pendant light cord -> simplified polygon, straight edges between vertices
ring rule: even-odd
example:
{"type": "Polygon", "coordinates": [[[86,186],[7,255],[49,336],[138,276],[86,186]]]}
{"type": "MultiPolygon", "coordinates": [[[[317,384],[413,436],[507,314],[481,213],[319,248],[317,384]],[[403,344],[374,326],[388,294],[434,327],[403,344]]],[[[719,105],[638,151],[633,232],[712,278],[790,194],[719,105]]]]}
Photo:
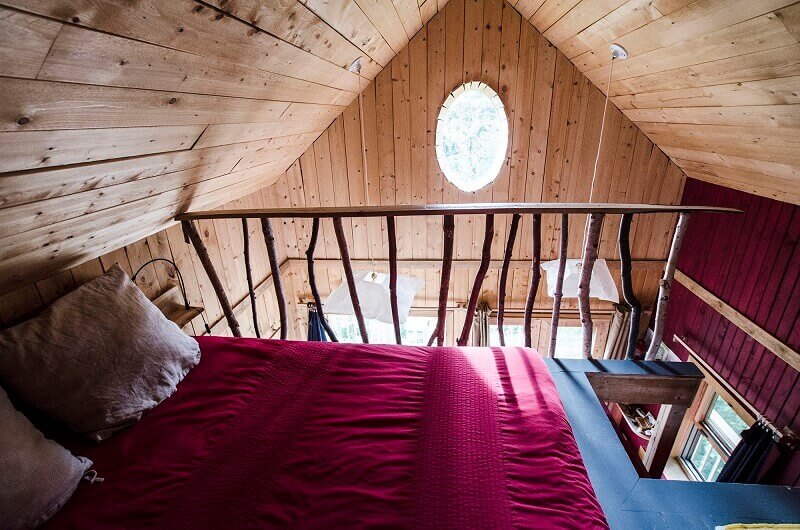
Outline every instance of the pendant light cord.
{"type": "Polygon", "coordinates": [[[607,86],[602,120],[601,123],[600,135],[598,145],[591,184],[589,202],[592,202],[595,183],[596,181],[597,173],[603,140],[604,129],[606,120],[607,108],[609,100],[611,81],[612,83],[613,68],[615,57],[612,55],[607,86]]]}

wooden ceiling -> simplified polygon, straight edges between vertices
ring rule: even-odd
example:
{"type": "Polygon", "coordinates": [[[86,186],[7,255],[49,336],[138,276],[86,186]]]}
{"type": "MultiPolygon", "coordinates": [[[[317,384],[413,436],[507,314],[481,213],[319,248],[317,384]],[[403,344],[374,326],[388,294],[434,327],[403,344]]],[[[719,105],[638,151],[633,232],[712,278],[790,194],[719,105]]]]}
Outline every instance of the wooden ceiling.
{"type": "MultiPolygon", "coordinates": [[[[176,212],[217,206],[275,182],[380,71],[394,84],[393,56],[414,53],[406,44],[445,4],[445,0],[205,0],[0,0],[0,117],[0,293],[131,243],[168,226],[176,212]],[[361,77],[346,69],[359,55],[365,58],[361,77]]],[[[555,67],[564,70],[575,66],[604,91],[609,59],[608,42],[618,41],[628,49],[632,58],[615,66],[611,101],[690,176],[792,202],[800,202],[800,86],[800,5],[784,0],[517,0],[510,3],[562,52],[555,67]]],[[[508,74],[503,68],[516,59],[499,31],[513,12],[495,9],[496,0],[466,0],[462,14],[465,40],[461,50],[440,42],[443,64],[458,64],[464,80],[496,75],[485,70],[487,45],[506,55],[496,76],[501,92],[508,74]]],[[[549,153],[536,149],[515,155],[537,163],[549,153]]],[[[632,178],[633,190],[651,190],[653,182],[632,178]]],[[[630,139],[634,155],[645,145],[635,130],[630,139]]],[[[387,182],[399,199],[415,190],[387,182]]],[[[596,89],[581,88],[596,108],[596,89]]],[[[409,95],[411,124],[416,120],[414,99],[409,95]]],[[[620,193],[621,182],[612,182],[609,194],[620,193]]],[[[411,156],[407,170],[418,170],[417,159],[411,156]]],[[[465,197],[442,195],[442,200],[473,200],[465,197]]],[[[561,194],[544,195],[544,199],[559,200],[561,194]]],[[[499,195],[519,192],[509,187],[499,195]]]]}
{"type": "Polygon", "coordinates": [[[518,0],[511,3],[605,93],[611,61],[608,44],[616,41],[628,50],[630,58],[615,63],[610,93],[614,103],[691,177],[800,205],[800,3],[791,0],[518,0]]]}
{"type": "Polygon", "coordinates": [[[3,0],[0,4],[0,218],[0,293],[110,251],[165,228],[179,211],[220,205],[264,186],[283,173],[375,75],[376,75],[438,9],[437,0],[365,0],[334,2],[322,0],[263,2],[258,0],[214,1],[174,0],[3,0]],[[358,57],[364,57],[362,78],[346,68],[358,57]]]}

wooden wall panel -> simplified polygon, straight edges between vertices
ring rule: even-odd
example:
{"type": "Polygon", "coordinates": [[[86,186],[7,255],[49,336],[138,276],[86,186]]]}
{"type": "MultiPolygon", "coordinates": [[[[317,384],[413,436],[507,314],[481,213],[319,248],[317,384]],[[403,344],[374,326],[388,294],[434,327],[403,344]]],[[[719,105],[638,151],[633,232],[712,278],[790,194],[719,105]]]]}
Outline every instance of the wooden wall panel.
{"type": "MultiPolygon", "coordinates": [[[[290,205],[358,206],[364,204],[422,204],[448,202],[599,201],[677,203],[682,189],[684,175],[631,121],[611,105],[606,125],[603,150],[593,194],[591,181],[604,104],[603,94],[507,2],[496,0],[452,0],[422,28],[362,92],[363,101],[354,100],[300,158],[299,172],[290,172],[272,185],[287,197],[290,205]],[[503,100],[509,120],[510,138],[506,161],[494,183],[474,193],[461,192],[444,178],[435,157],[435,127],[439,109],[447,94],[463,82],[479,78],[494,88],[503,100]],[[362,115],[367,152],[362,152],[362,115]]],[[[441,219],[432,217],[425,220],[397,219],[399,259],[436,260],[441,258],[441,219]]],[[[385,225],[380,219],[344,221],[353,259],[372,260],[379,266],[387,257],[385,225]]],[[[632,230],[634,259],[664,259],[674,219],[665,216],[638,219],[632,230]]],[[[484,217],[458,217],[456,229],[455,258],[465,260],[478,260],[484,232],[484,217]]],[[[543,236],[544,259],[554,259],[558,250],[560,222],[555,216],[545,216],[543,236]]],[[[657,270],[637,271],[634,284],[647,307],[653,302],[658,280],[657,270]]],[[[618,220],[609,215],[603,234],[600,257],[615,259],[618,220]]],[[[515,268],[508,281],[516,305],[524,301],[529,275],[527,268],[515,268]]],[[[514,255],[515,259],[531,259],[531,220],[526,217],[522,222],[514,255]]],[[[335,239],[328,221],[323,221],[318,258],[338,258],[335,239]]],[[[580,257],[585,219],[573,215],[570,233],[570,257],[580,257]]],[[[497,217],[492,252],[494,259],[502,258],[509,218],[497,217]]],[[[462,269],[454,280],[453,300],[466,300],[474,272],[462,269]]],[[[498,273],[494,269],[487,279],[485,296],[496,303],[498,273]]],[[[309,226],[287,223],[286,240],[307,236],[309,226]]],[[[289,257],[303,258],[305,241],[287,248],[289,257]]],[[[429,287],[435,297],[436,285],[429,287]]]]}
{"type": "MultiPolygon", "coordinates": [[[[688,179],[683,199],[684,204],[708,204],[741,208],[746,214],[725,220],[701,214],[692,219],[679,264],[680,270],[778,339],[796,350],[800,347],[800,206],[772,200],[711,184],[688,179]]],[[[672,337],[677,334],[745,398],[779,427],[787,426],[800,433],[800,373],[787,364],[684,287],[679,284],[674,290],[667,321],[665,341],[680,356],[685,358],[688,353],[672,337]]],[[[796,452],[780,478],[782,484],[800,486],[800,456],[796,452]]]]}
{"type": "MultiPolygon", "coordinates": [[[[206,320],[213,326],[215,334],[229,334],[216,296],[192,246],[185,243],[180,224],[170,223],[167,228],[71,268],[0,296],[0,325],[9,326],[31,316],[59,297],[101,274],[116,262],[130,275],[152,258],[168,258],[175,262],[183,274],[190,303],[204,307],[206,320]]],[[[245,335],[254,336],[245,276],[241,222],[233,220],[201,221],[199,229],[217,271],[222,279],[229,297],[234,305],[245,335]]],[[[170,264],[156,263],[147,266],[137,278],[137,284],[148,297],[153,299],[177,283],[176,275],[170,264]]],[[[249,226],[253,275],[256,286],[265,281],[270,273],[262,231],[259,222],[250,221],[249,226]]],[[[262,286],[257,300],[262,336],[272,336],[280,326],[271,280],[262,286]]],[[[221,208],[252,208],[273,207],[281,204],[283,197],[279,196],[275,187],[268,187],[249,194],[239,199],[223,204],[221,208]]],[[[283,229],[276,232],[279,260],[284,263],[287,255],[283,229]]],[[[197,317],[184,328],[187,333],[204,334],[203,318],[197,317]]],[[[290,167],[289,172],[299,172],[299,162],[290,167]]],[[[293,336],[299,332],[291,330],[293,336]]]]}
{"type": "Polygon", "coordinates": [[[0,294],[22,287],[21,282],[36,281],[165,229],[175,214],[188,209],[221,205],[269,184],[284,173],[437,9],[435,2],[421,8],[416,0],[369,2],[344,1],[332,6],[324,2],[291,0],[284,2],[169,0],[122,1],[6,0],[0,2],[0,207],[0,294]],[[347,69],[359,57],[363,66],[360,75],[347,69]],[[396,21],[387,26],[378,14],[396,21]]]}

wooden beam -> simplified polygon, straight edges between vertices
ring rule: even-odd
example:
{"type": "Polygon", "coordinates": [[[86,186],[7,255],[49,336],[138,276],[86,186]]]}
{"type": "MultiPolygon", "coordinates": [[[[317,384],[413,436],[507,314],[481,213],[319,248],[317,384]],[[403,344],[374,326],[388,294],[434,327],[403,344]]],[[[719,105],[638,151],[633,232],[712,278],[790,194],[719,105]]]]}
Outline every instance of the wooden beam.
{"type": "Polygon", "coordinates": [[[255,294],[250,257],[250,251],[248,223],[247,218],[242,218],[243,244],[243,250],[248,291],[251,303],[251,308],[255,334],[257,339],[261,337],[258,321],[256,298],[255,294]]]}
{"type": "MultiPolygon", "coordinates": [[[[421,259],[398,259],[398,267],[419,270],[433,269],[438,270],[443,266],[443,260],[421,259]]],[[[663,271],[665,261],[656,259],[631,260],[632,265],[639,271],[663,271]]],[[[480,267],[481,260],[475,259],[452,259],[451,264],[451,269],[476,269],[480,267]]],[[[388,259],[351,259],[352,265],[357,268],[370,268],[377,264],[383,264],[388,265],[388,259]]],[[[509,264],[509,271],[526,271],[530,269],[531,259],[511,259],[509,264]]],[[[340,260],[335,258],[317,258],[314,263],[321,267],[337,269],[341,266],[340,260]]],[[[489,260],[489,269],[500,269],[503,264],[502,260],[489,260]]],[[[607,259],[606,262],[609,268],[619,268],[621,260],[607,259]]]]}
{"type": "Polygon", "coordinates": [[[630,230],[633,214],[623,214],[620,221],[618,244],[620,259],[620,270],[623,295],[625,301],[631,308],[628,337],[626,351],[626,358],[633,359],[636,351],[636,344],[638,336],[640,319],[642,310],[642,306],[637,297],[635,296],[632,283],[632,272],[630,242],[630,230]]]}
{"type": "Polygon", "coordinates": [[[680,270],[676,270],[675,277],[677,281],[727,319],[789,365],[795,370],[800,371],[800,352],[793,349],[787,344],[781,341],[757,324],[705,288],[680,270]]]}
{"type": "Polygon", "coordinates": [[[334,217],[333,222],[336,238],[351,300],[362,340],[365,344],[369,343],[367,330],[363,314],[361,309],[350,260],[348,248],[341,217],[334,217]]]}
{"type": "Polygon", "coordinates": [[[453,215],[445,215],[443,225],[443,253],[441,265],[441,275],[436,328],[428,343],[430,347],[435,336],[438,346],[444,346],[444,338],[446,314],[447,302],[451,272],[454,239],[455,223],[453,215]]]}
{"type": "Polygon", "coordinates": [[[258,218],[306,218],[323,217],[327,218],[344,217],[424,216],[451,215],[502,214],[535,214],[559,214],[563,213],[582,214],[600,213],[605,214],[621,214],[625,213],[648,214],[659,214],[688,212],[743,213],[735,208],[704,206],[662,205],[611,203],[468,203],[466,204],[442,204],[420,205],[345,206],[300,208],[232,209],[188,212],[177,215],[176,220],[180,221],[192,219],[219,219],[249,217],[258,218]]]}
{"type": "Polygon", "coordinates": [[[220,279],[214,268],[213,264],[200,235],[194,225],[193,221],[183,221],[182,226],[185,238],[192,243],[204,269],[210,280],[222,308],[232,334],[235,337],[241,337],[241,333],[239,325],[220,279]]]}
{"type": "Polygon", "coordinates": [[[397,281],[398,277],[397,262],[397,245],[394,216],[386,216],[389,248],[390,289],[390,302],[396,343],[401,345],[401,334],[399,316],[397,293],[397,281]]]}
{"type": "Polygon", "coordinates": [[[465,346],[469,338],[471,330],[473,326],[473,320],[481,288],[487,271],[491,253],[491,245],[494,233],[494,214],[487,214],[485,221],[485,229],[482,253],[481,264],[475,278],[467,307],[466,316],[460,337],[456,343],[460,346],[465,346]]]}
{"type": "Polygon", "coordinates": [[[578,298],[583,330],[583,343],[582,350],[584,358],[590,358],[592,352],[593,326],[590,303],[590,284],[593,267],[598,255],[598,250],[604,214],[600,213],[593,213],[589,215],[585,239],[585,246],[578,292],[578,298]]]}
{"type": "Polygon", "coordinates": [[[691,405],[703,376],[666,375],[618,374],[596,372],[586,373],[600,401],[618,403],[663,404],[680,405],[687,407],[691,405]]]}
{"type": "Polygon", "coordinates": [[[660,479],[671,455],[672,449],[687,411],[687,406],[679,405],[662,405],[659,412],[655,428],[648,443],[643,462],[650,478],[660,479]]]}
{"type": "Polygon", "coordinates": [[[557,344],[557,334],[561,309],[561,302],[563,295],[563,284],[566,266],[568,248],[569,228],[569,218],[568,214],[561,214],[561,221],[560,245],[559,254],[559,264],[553,298],[554,298],[552,315],[551,320],[550,345],[549,343],[548,357],[554,357],[557,344]]]}
{"type": "Polygon", "coordinates": [[[662,341],[667,309],[670,297],[671,287],[677,265],[678,256],[687,230],[690,217],[689,213],[684,212],[679,215],[672,242],[669,255],[666,264],[663,277],[661,281],[654,320],[654,327],[652,339],[645,355],[645,360],[652,360],[657,359],[659,348],[662,341]]]}
{"type": "Polygon", "coordinates": [[[528,348],[532,347],[531,328],[533,307],[538,289],[538,285],[541,277],[541,214],[535,213],[532,216],[532,246],[531,273],[531,280],[525,306],[524,319],[523,325],[525,338],[525,346],[528,348]]]}
{"type": "Polygon", "coordinates": [[[326,319],[323,312],[323,307],[316,282],[314,263],[314,254],[319,233],[320,222],[320,218],[314,218],[312,224],[312,230],[306,254],[307,268],[310,287],[317,313],[327,334],[329,339],[333,342],[339,342],[326,319]]]}
{"type": "Polygon", "coordinates": [[[277,257],[277,251],[275,245],[275,240],[270,222],[268,218],[262,218],[261,223],[269,260],[279,311],[281,325],[280,336],[281,340],[286,340],[288,332],[288,319],[286,303],[283,288],[277,257]]]}
{"type": "Polygon", "coordinates": [[[504,326],[503,325],[505,306],[506,290],[509,268],[519,223],[521,218],[520,214],[513,214],[508,236],[500,277],[498,291],[498,305],[497,322],[500,345],[505,346],[504,326]]]}

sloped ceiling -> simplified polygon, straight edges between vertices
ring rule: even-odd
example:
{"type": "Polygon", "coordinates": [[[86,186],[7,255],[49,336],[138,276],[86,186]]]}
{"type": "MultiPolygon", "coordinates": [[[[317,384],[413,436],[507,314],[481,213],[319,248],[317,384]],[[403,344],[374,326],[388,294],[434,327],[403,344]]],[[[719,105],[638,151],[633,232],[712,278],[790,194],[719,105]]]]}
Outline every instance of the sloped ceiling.
{"type": "MultiPolygon", "coordinates": [[[[0,117],[0,292],[92,258],[162,229],[181,210],[215,207],[273,182],[288,168],[445,3],[441,0],[218,0],[201,2],[193,0],[0,0],[0,117]],[[345,69],[359,56],[366,57],[361,77],[345,69]]],[[[615,66],[611,99],[690,176],[793,202],[800,202],[799,4],[776,0],[566,0],[517,0],[512,5],[603,91],[608,73],[608,43],[616,40],[627,47],[632,58],[615,66]]],[[[503,22],[485,18],[484,0],[467,0],[475,28],[503,22]]]]}

